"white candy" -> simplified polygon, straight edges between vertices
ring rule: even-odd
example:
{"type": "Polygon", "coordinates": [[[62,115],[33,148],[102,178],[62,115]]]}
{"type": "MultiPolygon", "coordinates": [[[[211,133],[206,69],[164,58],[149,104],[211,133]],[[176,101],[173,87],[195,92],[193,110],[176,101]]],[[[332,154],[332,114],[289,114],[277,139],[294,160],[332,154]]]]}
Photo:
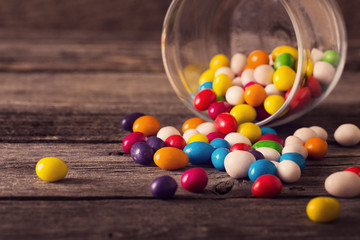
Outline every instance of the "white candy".
{"type": "Polygon", "coordinates": [[[183,137],[186,143],[187,141],[188,143],[189,138],[196,134],[197,134],[201,133],[195,129],[189,129],[185,131],[183,135],[183,137]]]}
{"type": "Polygon", "coordinates": [[[241,81],[243,86],[244,86],[248,83],[250,82],[254,82],[255,81],[254,76],[254,71],[255,70],[247,68],[249,69],[244,70],[242,74],[241,75],[241,81]]]}
{"type": "Polygon", "coordinates": [[[260,147],[255,150],[261,152],[264,156],[265,159],[271,161],[275,161],[279,162],[280,158],[280,153],[274,149],[273,148],[265,147],[260,147]]]}
{"type": "Polygon", "coordinates": [[[225,158],[224,163],[225,169],[229,176],[233,178],[244,178],[248,176],[248,171],[251,164],[256,161],[255,157],[249,152],[245,151],[233,151],[228,154],[225,158]]]}
{"type": "Polygon", "coordinates": [[[267,95],[267,96],[274,95],[278,95],[283,96],[284,94],[283,92],[278,89],[275,85],[271,83],[271,84],[266,85],[265,90],[265,91],[267,95]]]}
{"type": "Polygon", "coordinates": [[[242,88],[238,86],[231,86],[231,87],[227,89],[225,96],[226,101],[230,104],[234,106],[240,104],[244,103],[244,92],[243,88],[242,88]]]}
{"type": "Polygon", "coordinates": [[[233,73],[238,74],[243,70],[247,63],[247,59],[246,55],[239,53],[237,53],[233,55],[230,62],[230,67],[233,73]]]}
{"type": "Polygon", "coordinates": [[[341,172],[336,172],[327,177],[325,181],[325,188],[328,193],[336,197],[345,197],[349,198],[354,197],[360,195],[360,178],[356,173],[349,171],[339,171],[341,172]]]}
{"type": "Polygon", "coordinates": [[[295,136],[291,136],[293,135],[289,136],[285,139],[285,143],[284,144],[285,146],[294,145],[304,145],[304,142],[299,138],[295,136]]]}
{"type": "Polygon", "coordinates": [[[272,83],[273,79],[274,70],[272,66],[265,64],[267,65],[261,65],[255,68],[254,73],[254,78],[256,82],[264,86],[268,85],[268,84],[272,83]]]}
{"type": "Polygon", "coordinates": [[[294,161],[288,160],[284,160],[280,162],[277,168],[277,174],[280,179],[284,182],[289,183],[294,183],[298,181],[300,179],[301,175],[301,170],[299,166],[294,161]]]}
{"type": "Polygon", "coordinates": [[[295,131],[293,135],[299,138],[305,143],[308,139],[313,137],[317,137],[317,135],[315,131],[309,128],[303,127],[304,128],[300,128],[295,131]]]}
{"type": "Polygon", "coordinates": [[[348,124],[343,124],[338,127],[335,131],[334,133],[334,137],[337,143],[343,146],[353,146],[357,145],[360,141],[360,130],[357,126],[353,124],[347,123],[348,124]]]}
{"type": "Polygon", "coordinates": [[[325,84],[329,84],[332,80],[335,74],[335,69],[331,64],[327,62],[320,61],[316,63],[315,64],[313,70],[313,76],[321,83],[325,84]]]}
{"type": "Polygon", "coordinates": [[[159,131],[158,130],[157,137],[163,140],[164,142],[169,136],[176,135],[181,135],[181,134],[175,127],[171,126],[164,126],[166,127],[162,127],[159,131]]]}
{"type": "Polygon", "coordinates": [[[278,167],[280,163],[277,161],[271,161],[276,167],[277,168],[278,167]]]}
{"type": "Polygon", "coordinates": [[[310,129],[312,129],[317,135],[319,137],[326,141],[328,139],[328,135],[327,131],[323,128],[319,126],[311,126],[310,129]]]}
{"type": "Polygon", "coordinates": [[[233,86],[238,86],[243,87],[242,82],[242,81],[241,77],[237,77],[233,79],[232,82],[233,86]]]}
{"type": "Polygon", "coordinates": [[[229,146],[231,146],[237,143],[244,143],[249,145],[252,146],[252,144],[250,140],[247,137],[240,133],[234,132],[227,134],[224,139],[225,140],[231,145],[229,146]]]}
{"type": "Polygon", "coordinates": [[[225,74],[231,78],[232,80],[235,76],[235,75],[229,67],[222,67],[218,68],[215,72],[214,77],[218,76],[220,74],[225,74]]]}
{"type": "Polygon", "coordinates": [[[313,48],[311,51],[311,59],[313,63],[314,64],[319,61],[320,61],[323,55],[323,52],[320,50],[316,48],[313,48]]]}
{"type": "Polygon", "coordinates": [[[285,146],[282,151],[282,154],[287,153],[295,153],[293,152],[301,154],[305,159],[308,157],[308,153],[306,149],[303,145],[297,144],[294,144],[290,145],[285,145],[285,146]]]}
{"type": "Polygon", "coordinates": [[[212,122],[206,122],[202,123],[196,127],[197,132],[198,131],[202,134],[206,135],[212,132],[217,132],[217,129],[214,123],[212,122]]]}

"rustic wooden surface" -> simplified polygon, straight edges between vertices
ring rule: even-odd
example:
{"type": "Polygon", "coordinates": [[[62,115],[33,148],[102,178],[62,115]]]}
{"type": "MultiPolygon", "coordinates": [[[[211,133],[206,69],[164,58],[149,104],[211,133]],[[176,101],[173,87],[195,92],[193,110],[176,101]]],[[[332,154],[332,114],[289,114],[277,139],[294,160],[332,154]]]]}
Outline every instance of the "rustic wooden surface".
{"type": "Polygon", "coordinates": [[[180,129],[183,122],[194,115],[177,98],[168,81],[163,68],[160,51],[160,34],[162,20],[170,1],[120,0],[81,0],[67,1],[45,0],[5,0],[0,3],[0,224],[0,239],[227,239],[359,239],[360,206],[359,198],[347,199],[339,198],[342,210],[340,218],[331,224],[316,224],[307,219],[305,208],[309,200],[316,196],[328,195],[323,186],[325,178],[333,172],[355,165],[360,166],[360,145],[349,148],[338,146],[333,139],[334,128],[345,122],[360,124],[360,62],[358,56],[360,51],[359,16],[356,11],[359,1],[340,0],[339,4],[344,13],[349,35],[349,52],[346,70],[334,92],[317,108],[295,121],[276,129],[283,138],[293,133],[297,128],[315,125],[323,126],[329,133],[329,152],[326,158],[319,160],[308,160],[300,182],[293,184],[285,184],[282,193],[275,199],[256,199],[251,194],[251,181],[244,179],[237,180],[208,166],[201,166],[209,173],[209,183],[205,190],[198,194],[188,192],[179,187],[174,199],[167,201],[153,199],[148,187],[155,177],[166,174],[174,177],[178,183],[184,170],[164,171],[155,166],[140,166],[121,150],[121,142],[127,133],[119,127],[121,120],[126,114],[137,111],[156,116],[164,126],[171,125],[180,129]],[[47,156],[56,156],[65,160],[69,167],[68,177],[57,183],[47,183],[36,177],[35,166],[38,160],[47,156]]]}

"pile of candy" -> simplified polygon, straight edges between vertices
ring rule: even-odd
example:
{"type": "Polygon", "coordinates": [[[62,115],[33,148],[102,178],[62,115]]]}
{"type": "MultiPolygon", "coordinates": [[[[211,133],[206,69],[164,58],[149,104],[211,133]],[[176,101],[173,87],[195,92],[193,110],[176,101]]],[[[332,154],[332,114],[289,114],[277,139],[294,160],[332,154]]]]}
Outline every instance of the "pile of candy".
{"type": "MultiPolygon", "coordinates": [[[[230,60],[223,54],[218,54],[211,59],[208,69],[202,73],[199,79],[199,92],[194,96],[193,107],[199,111],[207,111],[209,117],[215,120],[219,113],[228,112],[236,121],[238,125],[245,122],[251,122],[264,120],[278,111],[288,97],[295,83],[298,54],[298,50],[290,46],[279,46],[273,50],[270,56],[267,52],[260,50],[256,50],[252,52],[247,56],[241,53],[237,53],[232,56],[230,60]]],[[[323,52],[315,47],[308,55],[306,70],[301,83],[297,90],[296,94],[290,103],[290,107],[283,112],[280,116],[281,117],[302,109],[306,106],[311,103],[313,99],[320,97],[323,91],[332,80],[335,74],[335,70],[340,60],[339,54],[335,50],[330,50],[323,52]]]]}

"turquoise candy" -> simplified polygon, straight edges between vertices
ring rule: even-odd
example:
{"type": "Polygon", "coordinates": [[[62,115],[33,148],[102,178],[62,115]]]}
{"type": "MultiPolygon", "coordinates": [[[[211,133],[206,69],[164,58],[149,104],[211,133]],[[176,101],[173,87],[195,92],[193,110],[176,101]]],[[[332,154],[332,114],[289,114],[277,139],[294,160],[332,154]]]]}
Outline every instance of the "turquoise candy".
{"type": "Polygon", "coordinates": [[[189,158],[189,162],[192,164],[206,164],[211,163],[211,156],[213,152],[215,149],[213,146],[208,143],[204,142],[191,142],[184,147],[183,151],[187,154],[189,158]]]}
{"type": "Polygon", "coordinates": [[[322,61],[327,62],[331,64],[335,67],[337,67],[337,64],[338,66],[340,60],[340,56],[336,51],[332,50],[327,50],[323,55],[321,59],[322,61]]]}
{"type": "Polygon", "coordinates": [[[295,63],[294,57],[291,54],[287,53],[283,53],[279,55],[278,55],[274,62],[274,67],[276,71],[279,67],[280,67],[285,65],[293,69],[294,69],[295,63]]]}
{"type": "Polygon", "coordinates": [[[280,153],[281,156],[283,148],[281,144],[275,141],[267,140],[262,140],[260,141],[259,141],[254,144],[253,144],[252,148],[255,150],[258,148],[263,147],[273,148],[274,149],[280,153]]]}

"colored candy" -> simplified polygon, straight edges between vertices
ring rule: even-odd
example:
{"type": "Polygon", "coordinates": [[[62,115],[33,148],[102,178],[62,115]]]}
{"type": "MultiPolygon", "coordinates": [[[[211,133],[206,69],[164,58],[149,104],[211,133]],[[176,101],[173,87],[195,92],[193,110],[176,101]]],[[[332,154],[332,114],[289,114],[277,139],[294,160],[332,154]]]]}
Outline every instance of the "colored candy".
{"type": "Polygon", "coordinates": [[[254,150],[255,150],[261,147],[266,147],[271,148],[279,152],[279,154],[281,154],[283,149],[282,145],[279,143],[275,141],[267,140],[262,140],[257,142],[252,146],[254,150]]]}
{"type": "Polygon", "coordinates": [[[240,124],[246,122],[253,122],[256,118],[256,112],[255,108],[249,105],[245,104],[240,104],[235,106],[231,109],[230,114],[234,116],[237,122],[237,124],[240,124]]]}
{"type": "Polygon", "coordinates": [[[266,198],[271,198],[276,196],[280,194],[282,189],[282,184],[279,178],[273,175],[269,174],[265,174],[257,178],[255,182],[253,183],[252,188],[252,193],[255,197],[266,198]]]}
{"type": "Polygon", "coordinates": [[[215,102],[217,98],[216,94],[215,93],[212,89],[205,89],[196,94],[196,95],[193,102],[193,105],[197,110],[202,111],[207,110],[211,103],[215,102]]]}
{"type": "Polygon", "coordinates": [[[295,80],[296,75],[295,71],[291,68],[285,65],[283,65],[276,70],[273,76],[273,82],[276,87],[281,91],[286,91],[292,88],[293,85],[295,80]]]}
{"type": "Polygon", "coordinates": [[[359,177],[360,175],[360,167],[355,166],[351,166],[353,167],[350,167],[344,170],[345,171],[350,171],[356,173],[359,177]]]}
{"type": "Polygon", "coordinates": [[[156,165],[161,168],[167,170],[175,170],[183,168],[188,164],[189,160],[189,158],[187,154],[181,150],[177,148],[171,147],[164,147],[155,152],[153,159],[156,165]]]}
{"type": "Polygon", "coordinates": [[[256,50],[252,52],[248,55],[247,63],[249,67],[254,69],[259,66],[264,64],[268,64],[269,62],[269,55],[264,51],[260,50],[256,50]]]}
{"type": "Polygon", "coordinates": [[[311,199],[307,205],[306,210],[307,215],[310,220],[314,222],[325,223],[333,221],[339,218],[341,209],[340,210],[340,205],[338,201],[334,198],[330,197],[318,197],[311,199]]]}
{"type": "Polygon", "coordinates": [[[153,154],[154,154],[153,150],[151,146],[144,142],[137,142],[132,145],[130,153],[133,160],[138,163],[145,165],[152,163],[153,159],[153,154]]]}
{"type": "Polygon", "coordinates": [[[230,145],[226,140],[219,138],[217,138],[213,140],[210,143],[210,145],[214,147],[215,148],[225,148],[230,149],[231,146],[230,145]]]}
{"type": "Polygon", "coordinates": [[[149,136],[156,135],[157,133],[160,129],[160,123],[158,119],[152,116],[142,116],[138,118],[137,118],[134,123],[133,126],[133,132],[141,132],[145,134],[145,136],[149,136]]]}
{"type": "Polygon", "coordinates": [[[227,156],[230,151],[228,150],[230,149],[220,147],[214,150],[211,156],[211,161],[213,165],[216,169],[221,171],[225,171],[224,161],[226,156],[227,156]]]}
{"type": "Polygon", "coordinates": [[[201,142],[193,142],[186,145],[183,150],[188,156],[189,160],[190,163],[195,164],[206,164],[211,162],[211,156],[213,151],[215,150],[213,146],[212,147],[209,143],[201,142]]]}
{"type": "Polygon", "coordinates": [[[124,130],[131,132],[133,131],[133,125],[135,121],[135,120],[144,115],[143,113],[134,112],[134,113],[129,114],[124,117],[121,122],[121,125],[124,130]]]}
{"type": "Polygon", "coordinates": [[[244,93],[243,97],[246,103],[250,105],[250,106],[257,107],[263,104],[264,101],[267,96],[266,92],[263,86],[262,86],[258,84],[254,84],[248,87],[247,87],[244,93]]]}
{"type": "Polygon", "coordinates": [[[261,136],[261,130],[259,126],[253,123],[249,122],[245,122],[245,123],[240,124],[237,130],[237,132],[243,135],[249,139],[252,143],[256,142],[261,136]]]}
{"type": "Polygon", "coordinates": [[[170,126],[165,126],[167,127],[163,127],[158,131],[156,136],[164,141],[170,136],[175,135],[181,135],[179,131],[174,127],[170,126]]]}
{"type": "Polygon", "coordinates": [[[122,145],[122,149],[123,147],[124,152],[129,154],[131,149],[132,145],[137,142],[144,142],[146,141],[146,137],[144,133],[140,132],[133,132],[129,134],[123,139],[122,145]]]}
{"type": "Polygon", "coordinates": [[[257,178],[263,175],[267,174],[276,175],[277,170],[275,164],[269,161],[264,159],[260,159],[252,163],[249,168],[248,172],[248,176],[252,182],[255,182],[257,178]]]}
{"type": "Polygon", "coordinates": [[[301,154],[293,152],[295,153],[286,153],[282,154],[279,161],[281,162],[285,160],[295,161],[294,162],[300,167],[301,171],[305,168],[306,164],[305,158],[301,155],[301,154]]]}
{"type": "Polygon", "coordinates": [[[339,64],[340,60],[340,54],[333,50],[328,50],[326,51],[325,51],[321,59],[321,61],[323,61],[329,63],[335,67],[339,64]]]}
{"type": "Polygon", "coordinates": [[[285,101],[284,97],[283,97],[279,95],[269,95],[264,101],[264,107],[267,113],[268,113],[271,115],[277,112],[284,103],[285,101]]]}
{"type": "Polygon", "coordinates": [[[267,140],[273,141],[277,142],[283,146],[284,146],[284,143],[282,139],[278,135],[271,133],[267,133],[269,134],[263,134],[258,140],[258,141],[267,140]]]}
{"type": "Polygon", "coordinates": [[[170,135],[165,141],[165,145],[169,147],[174,147],[182,150],[186,145],[186,141],[184,139],[181,135],[170,135]]]}
{"type": "Polygon", "coordinates": [[[207,137],[207,136],[204,135],[204,134],[198,133],[200,134],[195,134],[188,139],[187,144],[194,142],[202,142],[209,143],[209,141],[207,137]]]}
{"type": "Polygon", "coordinates": [[[43,180],[49,182],[53,182],[58,181],[62,179],[67,175],[68,169],[67,165],[64,161],[59,158],[55,157],[47,157],[41,159],[37,162],[35,170],[38,177],[43,180]]]}
{"type": "Polygon", "coordinates": [[[153,150],[153,152],[155,152],[161,148],[166,146],[165,145],[164,141],[159,138],[155,137],[156,136],[153,136],[149,137],[146,141],[146,142],[153,150]]]}
{"type": "Polygon", "coordinates": [[[305,147],[308,153],[308,156],[313,159],[319,159],[324,158],[328,151],[328,145],[326,141],[319,137],[311,137],[313,138],[309,138],[305,143],[305,147]]]}
{"type": "Polygon", "coordinates": [[[197,117],[193,117],[195,118],[191,118],[185,121],[182,126],[182,131],[184,134],[187,130],[192,129],[196,129],[196,127],[200,125],[200,124],[205,122],[206,121],[202,119],[197,117]]]}
{"type": "Polygon", "coordinates": [[[289,53],[286,52],[279,54],[276,58],[274,62],[274,66],[275,70],[276,70],[282,66],[287,66],[293,69],[295,65],[295,61],[293,56],[289,53]]]}
{"type": "Polygon", "coordinates": [[[252,150],[252,147],[250,145],[243,143],[235,143],[235,144],[231,146],[230,151],[230,152],[235,151],[247,151],[252,150]]]}
{"type": "Polygon", "coordinates": [[[164,176],[160,176],[153,180],[150,186],[150,190],[152,194],[155,198],[157,198],[165,200],[169,199],[173,197],[176,191],[178,186],[176,182],[172,177],[166,175],[164,176]]]}
{"type": "Polygon", "coordinates": [[[232,107],[229,103],[222,101],[216,101],[218,102],[213,102],[208,108],[208,114],[211,119],[215,119],[220,113],[229,112],[231,112],[230,111],[232,107]]]}
{"type": "Polygon", "coordinates": [[[221,113],[216,117],[215,122],[215,124],[218,131],[224,134],[229,134],[227,133],[235,132],[237,129],[237,122],[234,116],[228,113],[221,113]]]}
{"type": "Polygon", "coordinates": [[[198,193],[196,192],[201,192],[206,186],[208,182],[208,176],[204,169],[200,168],[193,168],[185,171],[181,177],[181,184],[184,189],[188,191],[198,193]]]}
{"type": "Polygon", "coordinates": [[[210,69],[215,70],[216,70],[221,67],[225,66],[229,66],[229,59],[223,54],[217,54],[219,55],[215,55],[211,60],[209,65],[210,69]]]}

